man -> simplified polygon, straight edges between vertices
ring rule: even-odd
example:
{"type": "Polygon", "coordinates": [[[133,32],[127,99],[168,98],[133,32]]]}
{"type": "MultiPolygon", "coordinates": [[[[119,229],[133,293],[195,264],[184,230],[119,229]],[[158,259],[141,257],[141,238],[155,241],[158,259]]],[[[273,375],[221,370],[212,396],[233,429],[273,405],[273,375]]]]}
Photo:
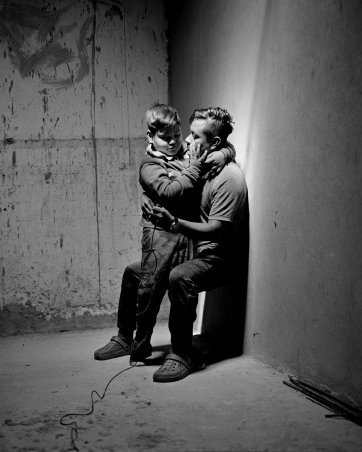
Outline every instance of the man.
{"type": "MultiPolygon", "coordinates": [[[[174,217],[165,208],[156,206],[149,212],[152,223],[167,229],[177,230],[186,235],[198,240],[196,256],[192,259],[175,267],[170,274],[168,292],[171,304],[169,327],[171,335],[171,351],[166,357],[164,364],[153,374],[154,382],[169,382],[181,380],[189,375],[194,369],[192,359],[192,335],[193,323],[196,318],[196,310],[198,299],[198,293],[224,285],[237,276],[241,261],[246,255],[246,234],[244,235],[247,219],[247,186],[242,172],[236,163],[228,163],[217,177],[205,181],[202,193],[200,222],[193,222],[174,217]]],[[[228,136],[233,130],[231,116],[225,109],[217,108],[197,109],[190,118],[190,127],[191,133],[187,139],[194,146],[200,149],[200,155],[213,153],[225,145],[228,136]]]]}

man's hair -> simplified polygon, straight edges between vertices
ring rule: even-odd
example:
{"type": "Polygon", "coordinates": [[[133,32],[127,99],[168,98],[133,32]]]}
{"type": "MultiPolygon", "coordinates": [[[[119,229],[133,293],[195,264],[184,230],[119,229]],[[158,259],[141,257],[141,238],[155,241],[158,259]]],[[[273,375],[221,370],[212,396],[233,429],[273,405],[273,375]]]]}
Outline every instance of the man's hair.
{"type": "Polygon", "coordinates": [[[146,120],[148,128],[153,136],[155,134],[159,131],[171,126],[181,125],[181,121],[178,112],[172,107],[165,104],[156,104],[147,110],[146,115],[146,120]]]}
{"type": "Polygon", "coordinates": [[[230,114],[226,110],[219,107],[211,107],[207,108],[201,109],[196,109],[190,118],[190,124],[195,120],[206,120],[209,124],[209,130],[205,130],[205,134],[209,140],[215,136],[219,136],[221,138],[222,142],[226,141],[228,136],[232,133],[233,129],[233,120],[230,114]]]}

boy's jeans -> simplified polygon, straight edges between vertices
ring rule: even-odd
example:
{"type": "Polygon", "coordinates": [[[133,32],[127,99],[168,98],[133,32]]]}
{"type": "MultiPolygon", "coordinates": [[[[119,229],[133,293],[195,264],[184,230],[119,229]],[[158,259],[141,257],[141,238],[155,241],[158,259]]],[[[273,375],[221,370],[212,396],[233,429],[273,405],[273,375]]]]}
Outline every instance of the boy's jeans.
{"type": "Polygon", "coordinates": [[[142,356],[142,349],[146,350],[149,346],[153,330],[162,300],[168,287],[169,274],[175,266],[192,258],[193,252],[193,241],[181,234],[160,230],[154,228],[144,227],[142,241],[142,261],[132,264],[126,268],[123,276],[118,313],[118,322],[119,334],[129,343],[132,339],[134,330],[136,329],[135,341],[137,345],[137,350],[142,356]]]}

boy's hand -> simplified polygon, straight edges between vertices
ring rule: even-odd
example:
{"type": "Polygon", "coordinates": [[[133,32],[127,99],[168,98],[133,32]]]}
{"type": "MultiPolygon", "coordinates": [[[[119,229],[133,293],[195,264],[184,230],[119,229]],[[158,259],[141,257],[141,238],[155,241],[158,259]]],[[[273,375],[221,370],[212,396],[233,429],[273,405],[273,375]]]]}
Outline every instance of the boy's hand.
{"type": "Polygon", "coordinates": [[[144,193],[142,193],[141,198],[141,206],[144,217],[148,220],[149,220],[153,212],[153,209],[154,205],[151,199],[144,193]]]}
{"type": "Polygon", "coordinates": [[[196,145],[194,141],[193,141],[189,143],[189,149],[188,147],[190,157],[190,161],[191,165],[194,162],[198,162],[202,164],[206,161],[207,155],[207,151],[205,151],[200,157],[200,152],[201,146],[200,144],[196,145]]]}
{"type": "Polygon", "coordinates": [[[150,216],[150,220],[155,226],[159,226],[163,228],[164,229],[169,230],[171,225],[175,218],[168,212],[168,210],[163,207],[155,205],[153,209],[153,213],[150,216]]]}
{"type": "Polygon", "coordinates": [[[224,153],[220,151],[216,151],[208,155],[206,159],[206,163],[210,168],[209,172],[209,176],[212,178],[219,174],[221,172],[225,165],[227,160],[224,153]]]}

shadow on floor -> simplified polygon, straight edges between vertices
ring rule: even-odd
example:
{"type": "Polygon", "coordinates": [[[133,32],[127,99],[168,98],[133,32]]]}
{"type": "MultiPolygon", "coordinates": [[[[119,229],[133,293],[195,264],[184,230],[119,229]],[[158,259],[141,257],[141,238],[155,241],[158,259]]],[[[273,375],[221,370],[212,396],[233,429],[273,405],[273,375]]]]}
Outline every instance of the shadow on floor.
{"type": "MultiPolygon", "coordinates": [[[[233,344],[227,339],[221,340],[210,335],[202,334],[193,336],[193,349],[196,356],[204,361],[206,365],[212,364],[242,355],[243,351],[242,342],[234,342],[233,344]]],[[[145,364],[151,366],[162,365],[166,356],[170,351],[171,344],[169,342],[168,344],[164,344],[153,347],[152,356],[145,361],[145,364]]]]}

